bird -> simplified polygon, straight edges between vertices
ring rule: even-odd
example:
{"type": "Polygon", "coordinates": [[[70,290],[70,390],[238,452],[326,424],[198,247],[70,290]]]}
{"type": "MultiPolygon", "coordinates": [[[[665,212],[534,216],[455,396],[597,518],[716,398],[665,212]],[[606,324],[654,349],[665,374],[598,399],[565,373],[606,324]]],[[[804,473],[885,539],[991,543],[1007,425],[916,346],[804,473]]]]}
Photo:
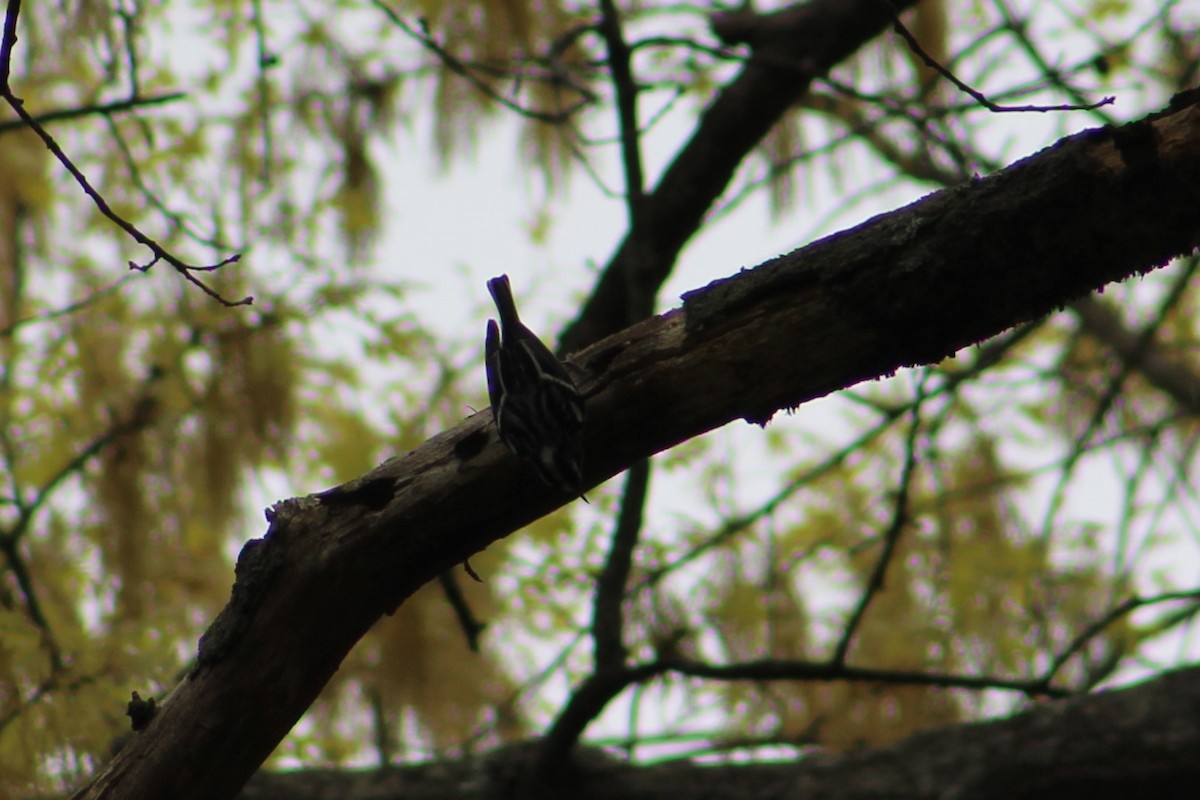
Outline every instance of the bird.
{"type": "Polygon", "coordinates": [[[487,285],[499,314],[499,322],[488,319],[485,343],[485,365],[490,404],[500,440],[516,455],[529,464],[544,483],[584,499],[582,481],[584,402],[564,365],[540,339],[520,320],[508,276],[501,275],[488,281],[487,285]]]}

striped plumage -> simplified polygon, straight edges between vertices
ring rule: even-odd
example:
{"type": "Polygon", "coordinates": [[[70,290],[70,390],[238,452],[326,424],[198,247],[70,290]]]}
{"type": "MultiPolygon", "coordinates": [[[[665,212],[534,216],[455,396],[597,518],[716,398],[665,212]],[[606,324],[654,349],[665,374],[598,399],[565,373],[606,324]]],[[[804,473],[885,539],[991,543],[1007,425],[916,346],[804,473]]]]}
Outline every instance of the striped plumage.
{"type": "Polygon", "coordinates": [[[507,274],[488,281],[488,287],[500,315],[499,328],[494,320],[488,320],[485,348],[487,382],[492,411],[501,440],[518,456],[529,463],[545,483],[582,497],[582,436],[584,404],[570,376],[563,365],[537,336],[519,320],[507,274]]]}

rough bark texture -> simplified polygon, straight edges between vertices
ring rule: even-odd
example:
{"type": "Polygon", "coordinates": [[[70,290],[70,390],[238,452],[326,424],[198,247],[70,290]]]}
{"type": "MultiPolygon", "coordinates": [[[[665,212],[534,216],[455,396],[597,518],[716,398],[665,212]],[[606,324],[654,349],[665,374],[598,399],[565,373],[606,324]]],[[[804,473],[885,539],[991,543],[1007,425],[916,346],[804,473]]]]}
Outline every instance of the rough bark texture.
{"type": "Polygon", "coordinates": [[[1054,800],[1113,798],[1195,798],[1200,792],[1200,667],[1165,675],[1135,688],[1050,703],[1009,719],[921,733],[892,746],[838,756],[818,755],[787,763],[705,766],[684,762],[645,767],[624,764],[595,751],[585,752],[578,767],[565,776],[568,785],[531,788],[524,784],[537,749],[526,744],[505,748],[478,759],[363,772],[317,770],[255,776],[241,796],[242,800],[366,800],[570,797],[579,800],[664,800],[674,798],[726,800],[784,798],[814,800],[935,800],[944,798],[1054,800]]]}
{"type": "MultiPolygon", "coordinates": [[[[688,295],[683,308],[639,324],[576,355],[588,406],[586,484],[593,485],[647,456],[738,418],[762,421],[778,410],[908,365],[935,362],[960,348],[1045,313],[1112,281],[1151,270],[1200,245],[1200,93],[1180,97],[1161,115],[1114,129],[1084,132],[996,174],[938,194],[688,295]]],[[[384,614],[446,569],[569,499],[550,495],[498,442],[485,411],[362,477],[323,494],[284,502],[272,509],[270,531],[243,551],[233,600],[202,644],[200,666],[166,701],[149,727],[137,733],[80,798],[219,798],[233,796],[312,702],[353,644],[384,614]]]]}

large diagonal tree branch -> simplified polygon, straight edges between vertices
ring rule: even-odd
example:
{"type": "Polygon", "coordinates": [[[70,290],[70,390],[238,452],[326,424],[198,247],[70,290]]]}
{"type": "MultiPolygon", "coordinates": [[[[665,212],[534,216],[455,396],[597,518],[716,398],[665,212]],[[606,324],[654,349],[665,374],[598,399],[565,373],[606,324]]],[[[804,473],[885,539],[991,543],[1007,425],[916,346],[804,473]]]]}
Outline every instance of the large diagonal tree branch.
{"type": "MultiPolygon", "coordinates": [[[[994,175],[940,193],[685,296],[683,308],[648,319],[576,355],[587,400],[586,483],[589,487],[656,452],[737,419],[765,422],[776,411],[909,365],[938,362],[958,349],[1045,314],[1112,281],[1153,270],[1200,245],[1200,95],[1178,95],[1167,110],[1134,124],[1081,133],[994,175]]],[[[276,505],[266,537],[249,542],[240,556],[232,600],[202,641],[197,669],[162,704],[156,719],[136,735],[79,798],[212,798],[231,797],[300,717],[361,635],[426,582],[565,501],[530,476],[495,437],[488,412],[481,412],[408,453],[337,489],[276,505]]]]}
{"type": "Polygon", "coordinates": [[[759,144],[774,125],[808,90],[813,81],[886,29],[893,19],[893,8],[902,10],[915,4],[916,0],[888,3],[877,0],[816,0],[767,15],[739,12],[714,18],[714,28],[728,43],[749,43],[753,54],[738,75],[721,90],[701,116],[695,131],[639,207],[649,230],[628,230],[577,318],[561,335],[560,351],[573,352],[651,314],[653,307],[631,308],[633,301],[655,298],[686,242],[697,232],[707,212],[726,189],[740,164],[759,144]]]}
{"type": "MultiPolygon", "coordinates": [[[[1071,307],[1085,332],[1112,349],[1123,360],[1131,363],[1151,385],[1170,397],[1185,413],[1200,414],[1200,378],[1185,361],[1170,356],[1160,343],[1129,329],[1119,313],[1111,305],[1094,296],[1079,298],[1071,307]]],[[[937,165],[925,151],[909,154],[895,141],[872,126],[853,104],[836,102],[831,97],[810,95],[804,101],[808,106],[838,120],[848,132],[861,132],[860,139],[870,145],[879,156],[913,178],[941,188],[955,185],[965,179],[958,171],[937,165]]],[[[983,164],[991,161],[975,155],[983,164]]],[[[1001,165],[997,164],[990,169],[999,169],[1001,165]]]]}

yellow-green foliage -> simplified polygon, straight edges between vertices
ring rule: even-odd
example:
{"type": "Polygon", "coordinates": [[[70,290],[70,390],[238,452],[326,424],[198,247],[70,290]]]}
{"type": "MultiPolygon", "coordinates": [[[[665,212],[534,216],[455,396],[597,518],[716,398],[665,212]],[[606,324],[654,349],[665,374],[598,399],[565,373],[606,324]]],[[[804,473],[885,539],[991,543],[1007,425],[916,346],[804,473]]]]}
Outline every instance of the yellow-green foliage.
{"type": "MultiPolygon", "coordinates": [[[[189,101],[136,116],[91,117],[53,131],[115,210],[186,261],[208,265],[240,251],[242,262],[196,276],[230,299],[255,294],[254,307],[225,308],[183,281],[161,260],[147,273],[127,272],[126,261],[149,264],[152,256],[96,211],[35,136],[25,130],[0,134],[0,441],[7,509],[0,535],[11,549],[0,599],[0,794],[66,784],[105,757],[129,723],[122,712],[132,690],[160,698],[178,679],[199,634],[229,596],[232,552],[263,526],[244,501],[244,486],[257,475],[283,475],[296,493],[350,477],[462,416],[468,402],[458,387],[462,358],[452,362],[406,308],[407,288],[327,268],[363,260],[379,224],[377,176],[366,139],[395,125],[399,81],[366,82],[343,60],[338,76],[356,87],[339,93],[333,80],[314,87],[273,71],[239,89],[228,67],[243,60],[256,35],[241,4],[199,3],[189,9],[203,21],[185,35],[208,36],[222,66],[183,84],[154,57],[140,61],[140,90],[147,95],[184,89],[189,101]],[[364,357],[396,378],[392,386],[363,385],[363,366],[322,350],[312,331],[350,315],[371,326],[364,357]],[[313,192],[288,115],[318,107],[305,135],[338,151],[313,192]],[[387,415],[365,413],[363,398],[387,389],[387,415]],[[341,231],[341,242],[322,233],[332,220],[341,231]],[[381,298],[385,311],[361,311],[381,298]]],[[[47,15],[27,6],[13,82],[33,112],[94,102],[109,70],[121,76],[124,63],[97,42],[123,53],[124,30],[105,4],[83,5],[73,16],[47,15]]],[[[431,675],[445,676],[453,662],[480,667],[438,687],[459,697],[458,718],[441,704],[417,704],[422,723],[437,742],[457,742],[485,702],[463,687],[504,684],[490,661],[451,655],[379,681],[349,669],[313,715],[328,720],[346,697],[373,686],[393,721],[431,675]]],[[[395,618],[363,645],[363,653],[407,651],[418,637],[453,632],[453,619],[420,627],[395,618]]],[[[162,23],[162,9],[139,9],[139,25],[147,31],[162,23]]],[[[488,588],[468,588],[480,614],[489,611],[488,588]]],[[[314,51],[335,46],[333,40],[308,37],[314,51]]],[[[325,737],[327,755],[339,753],[335,738],[325,737]]],[[[362,749],[343,736],[343,751],[362,749]]],[[[433,641],[418,648],[435,656],[433,641]]]]}
{"type": "MultiPolygon", "coordinates": [[[[1012,678],[1031,678],[1068,644],[1071,636],[1099,617],[1116,587],[1112,576],[1088,558],[1053,556],[1043,540],[1021,532],[1021,521],[1009,511],[1010,490],[1019,485],[1001,467],[991,440],[978,435],[954,450],[941,450],[938,462],[921,467],[882,587],[874,596],[847,650],[847,664],[877,669],[965,674],[981,671],[1012,678]]],[[[804,488],[812,498],[804,516],[786,527],[760,525],[729,541],[724,568],[707,581],[711,598],[699,626],[712,626],[720,641],[719,661],[751,661],[764,658],[827,662],[880,560],[896,499],[873,494],[879,472],[898,472],[899,465],[882,450],[862,451],[854,468],[835,468],[804,488]],[[824,599],[817,615],[810,604],[832,588],[838,600],[824,599]]],[[[939,688],[868,682],[785,681],[766,684],[734,683],[721,689],[730,740],[752,739],[843,749],[887,743],[915,731],[961,720],[978,707],[977,696],[939,688]]],[[[1127,654],[1139,637],[1124,621],[1104,631],[1092,648],[1127,654]]],[[[1087,678],[1078,665],[1066,675],[1072,682],[1087,678]]]]}
{"type": "MultiPolygon", "coordinates": [[[[434,166],[471,154],[492,123],[523,112],[516,139],[521,165],[540,170],[546,188],[528,232],[538,242],[554,229],[555,196],[578,164],[601,167],[593,109],[553,122],[591,95],[608,102],[603,43],[592,29],[593,6],[502,1],[388,3],[408,32],[373,4],[198,1],[140,5],[127,21],[112,3],[25,4],[12,84],[32,113],[77,108],[130,94],[134,61],[140,98],[182,91],[187,98],[115,114],[57,121],[50,129],[115,210],[186,262],[211,266],[238,252],[240,262],[191,274],[230,300],[253,294],[253,306],[217,304],[104,217],[29,131],[0,132],[0,797],[60,791],[107,757],[129,725],[122,713],[132,691],[161,698],[186,670],[197,638],[228,597],[236,548],[265,529],[246,487],[300,495],[351,478],[482,407],[479,329],[447,342],[425,328],[415,285],[368,268],[373,246],[387,221],[380,165],[390,152],[432,134],[434,166]]],[[[1078,435],[1090,421],[1112,377],[1109,352],[1057,325],[1010,357],[1025,386],[1061,392],[995,393],[1018,420],[1005,441],[987,428],[989,400],[964,395],[930,401],[917,442],[917,465],[889,569],[846,654],[850,665],[1029,677],[1132,585],[1127,562],[1103,562],[1088,539],[1098,524],[1072,516],[1062,530],[1035,530],[1016,500],[1026,478],[1012,468],[1002,446],[1078,435]]],[[[827,660],[882,554],[906,444],[899,425],[879,424],[848,456],[816,463],[837,447],[782,425],[767,430],[755,483],[794,480],[767,508],[743,515],[736,447],[714,437],[687,443],[656,461],[651,497],[686,480],[695,505],[674,517],[649,510],[625,610],[630,658],[827,660]]],[[[482,654],[472,654],[440,586],[427,586],[359,643],[278,758],[329,761],[466,751],[534,731],[561,707],[541,687],[573,685],[592,668],[587,642],[595,583],[607,557],[617,505],[607,489],[474,559],[484,584],[453,571],[474,615],[489,625],[482,654]]],[[[886,741],[979,711],[975,697],[945,690],[866,683],[735,683],[684,687],[706,709],[722,709],[725,734],[843,749],[886,741]]],[[[639,51],[645,125],[654,77],[700,111],[737,65],[682,47],[639,51]]],[[[773,210],[787,210],[813,134],[789,114],[763,144],[773,210]]],[[[1062,684],[1087,685],[1109,656],[1126,654],[1159,629],[1118,619],[1060,674],[1062,684]]],[[[950,52],[949,14],[982,5],[928,0],[911,20],[931,54],[950,52]]],[[[672,15],[699,41],[708,36],[696,10],[627,3],[627,30],[672,15]]],[[[1148,425],[1167,404],[1134,375],[1136,398],[1111,415],[1123,429],[1148,425]]],[[[870,106],[847,94],[810,103],[849,128],[859,126],[870,106]]],[[[887,78],[927,71],[894,45],[863,57],[887,78]]],[[[871,412],[907,406],[912,395],[896,380],[856,398],[871,412]]],[[[1189,296],[1162,329],[1169,341],[1194,341],[1195,301],[1189,296]]],[[[896,169],[919,172],[927,152],[880,151],[896,169]]],[[[1128,3],[1095,2],[1096,19],[1126,13],[1128,3]]],[[[1131,489],[1128,520],[1138,520],[1143,500],[1131,489]]],[[[846,423],[866,430],[876,423],[860,414],[846,423]]],[[[1121,49],[1109,55],[1115,68],[1130,62],[1121,49]]]]}

